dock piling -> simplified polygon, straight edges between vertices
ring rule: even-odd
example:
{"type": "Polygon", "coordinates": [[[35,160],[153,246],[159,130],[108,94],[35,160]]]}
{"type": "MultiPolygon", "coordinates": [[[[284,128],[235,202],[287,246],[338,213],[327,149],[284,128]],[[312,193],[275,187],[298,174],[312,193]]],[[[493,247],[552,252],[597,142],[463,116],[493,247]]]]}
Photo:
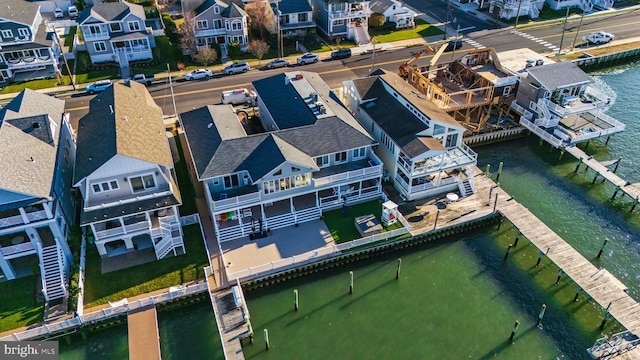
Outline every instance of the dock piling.
{"type": "Polygon", "coordinates": [[[490,164],[487,164],[485,172],[485,176],[490,177],[491,177],[490,168],[490,164]]]}
{"type": "Polygon", "coordinates": [[[349,294],[353,294],[354,280],[353,270],[349,272],[350,275],[350,279],[349,294]]]}
{"type": "Polygon", "coordinates": [[[264,329],[264,333],[265,347],[267,351],[270,349],[270,345],[269,341],[268,330],[266,329],[264,329]]]}
{"type": "Polygon", "coordinates": [[[513,244],[509,244],[503,259],[505,262],[508,257],[510,251],[513,246],[513,244]]]}
{"type": "Polygon", "coordinates": [[[540,312],[538,318],[537,324],[536,326],[540,327],[542,324],[542,320],[545,314],[546,310],[546,304],[543,304],[540,312]]]}
{"type": "Polygon", "coordinates": [[[574,173],[577,173],[581,164],[582,164],[583,159],[584,158],[580,157],[579,162],[576,166],[575,171],[574,169],[574,173]]]}
{"type": "Polygon", "coordinates": [[[503,167],[503,162],[500,162],[499,165],[498,171],[496,179],[496,181],[498,181],[501,175],[501,174],[503,167]]]}
{"type": "Polygon", "coordinates": [[[605,237],[605,239],[602,246],[601,247],[597,255],[598,260],[601,256],[607,243],[608,243],[608,238],[605,237]]]}
{"type": "Polygon", "coordinates": [[[557,160],[561,160],[565,152],[565,149],[563,148],[562,147],[560,152],[559,159],[557,160]]]}
{"type": "Polygon", "coordinates": [[[618,191],[622,190],[621,189],[620,186],[616,186],[616,189],[612,197],[611,196],[611,200],[614,200],[617,195],[618,191]]]}
{"type": "Polygon", "coordinates": [[[561,269],[559,269],[557,276],[557,278],[554,284],[554,285],[558,285],[561,278],[563,274],[563,270],[561,269]]]}
{"type": "Polygon", "coordinates": [[[254,335],[250,321],[247,326],[248,327],[249,341],[252,344],[254,341],[254,335]]]}
{"type": "Polygon", "coordinates": [[[610,302],[605,310],[605,314],[603,319],[600,325],[600,329],[602,329],[604,328],[606,323],[611,316],[609,309],[612,304],[611,302],[610,302]]]}
{"type": "Polygon", "coordinates": [[[630,210],[630,213],[632,213],[640,201],[638,198],[636,198],[634,203],[630,210]]]}
{"type": "Polygon", "coordinates": [[[575,295],[573,300],[574,302],[578,301],[579,295],[582,290],[580,286],[577,286],[576,294],[575,295]]]}
{"type": "Polygon", "coordinates": [[[593,185],[597,179],[599,175],[600,174],[596,173],[593,179],[591,184],[593,185]]]}
{"type": "Polygon", "coordinates": [[[499,194],[496,193],[495,195],[495,199],[494,203],[493,212],[494,213],[496,212],[498,197],[499,194]]]}
{"type": "Polygon", "coordinates": [[[514,338],[518,329],[520,324],[519,320],[516,320],[513,328],[511,332],[511,334],[509,338],[509,341],[513,341],[514,338]]]}
{"type": "Polygon", "coordinates": [[[396,275],[396,280],[399,279],[401,269],[401,265],[402,259],[400,258],[398,258],[397,268],[396,275]]]}
{"type": "Polygon", "coordinates": [[[622,159],[622,157],[619,157],[614,168],[613,173],[615,174],[622,159]]]}
{"type": "Polygon", "coordinates": [[[439,218],[440,210],[438,210],[435,217],[434,225],[433,229],[435,230],[437,226],[438,218],[439,218]]]}
{"type": "Polygon", "coordinates": [[[299,297],[298,290],[296,289],[293,290],[294,294],[294,310],[297,311],[298,311],[299,307],[299,297]]]}
{"type": "Polygon", "coordinates": [[[517,247],[518,242],[521,235],[521,233],[518,229],[513,246],[516,247],[517,247]]]}

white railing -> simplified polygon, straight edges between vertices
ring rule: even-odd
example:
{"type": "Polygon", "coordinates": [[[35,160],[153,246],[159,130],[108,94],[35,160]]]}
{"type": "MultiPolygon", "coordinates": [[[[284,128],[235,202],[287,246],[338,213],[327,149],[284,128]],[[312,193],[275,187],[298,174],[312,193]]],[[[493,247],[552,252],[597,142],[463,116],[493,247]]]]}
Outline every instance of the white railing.
{"type": "Polygon", "coordinates": [[[301,254],[275,261],[255,267],[251,267],[227,275],[230,282],[236,279],[242,281],[249,279],[267,275],[284,269],[311,262],[326,257],[338,256],[341,252],[365,245],[380,241],[385,240],[408,233],[410,230],[406,228],[402,228],[358,239],[329,247],[324,247],[301,254]]]}
{"type": "Polygon", "coordinates": [[[198,213],[197,213],[189,215],[183,216],[180,218],[180,222],[181,226],[186,226],[198,223],[200,222],[200,218],[198,213]]]}
{"type": "Polygon", "coordinates": [[[561,146],[563,141],[560,139],[547,132],[543,129],[535,125],[523,116],[520,119],[520,124],[522,125],[552,145],[557,148],[561,146]]]}
{"type": "Polygon", "coordinates": [[[26,213],[28,220],[31,222],[39,220],[48,219],[46,211],[42,210],[39,211],[31,212],[26,213]]]}
{"type": "Polygon", "coordinates": [[[87,32],[83,32],[83,37],[85,41],[90,40],[98,40],[109,39],[110,37],[109,33],[107,32],[93,33],[87,32]]]}
{"type": "Polygon", "coordinates": [[[98,239],[123,234],[125,233],[124,228],[125,227],[120,226],[120,227],[109,229],[98,231],[95,232],[95,238],[98,239]]]}
{"type": "Polygon", "coordinates": [[[514,84],[518,81],[518,77],[516,76],[506,76],[508,77],[503,77],[497,78],[494,80],[494,84],[497,88],[498,87],[506,86],[514,84]]]}
{"type": "Polygon", "coordinates": [[[521,106],[518,104],[517,104],[516,100],[513,100],[511,104],[511,108],[517,112],[518,114],[523,115],[524,115],[525,109],[521,106]]]}
{"type": "Polygon", "coordinates": [[[329,184],[336,185],[343,181],[358,178],[365,176],[374,175],[382,175],[382,165],[374,165],[376,166],[367,167],[355,170],[345,172],[325,177],[318,178],[314,178],[313,181],[315,187],[321,186],[329,184]]]}
{"type": "Polygon", "coordinates": [[[0,218],[0,228],[1,228],[24,224],[24,221],[21,215],[17,215],[13,216],[4,218],[0,218]]]}
{"type": "Polygon", "coordinates": [[[151,305],[159,304],[187,296],[203,292],[208,291],[208,287],[206,282],[202,282],[194,285],[183,285],[171,288],[165,292],[132,302],[123,302],[119,305],[106,308],[79,316],[62,321],[46,324],[0,338],[0,341],[16,341],[40,338],[68,329],[76,328],[86,323],[92,323],[100,321],[151,305]]]}
{"type": "Polygon", "coordinates": [[[43,259],[42,248],[40,242],[36,242],[36,247],[38,256],[38,260],[40,269],[41,277],[40,275],[42,290],[42,292],[44,296],[47,301],[49,300],[46,290],[46,286],[44,277],[45,277],[44,263],[43,259]]]}
{"type": "Polygon", "coordinates": [[[105,203],[101,202],[95,205],[88,206],[89,200],[85,201],[85,205],[84,210],[85,212],[93,210],[100,209],[110,206],[120,205],[156,198],[173,194],[170,190],[160,192],[148,194],[124,199],[118,200],[113,201],[109,203],[105,203]]]}
{"type": "Polygon", "coordinates": [[[84,283],[86,260],[86,239],[83,234],[81,241],[80,257],[79,266],[79,278],[78,285],[80,290],[78,295],[77,306],[77,314],[82,315],[84,314],[84,308],[83,304],[84,300],[84,283]]]}
{"type": "Polygon", "coordinates": [[[222,35],[226,35],[226,30],[223,28],[219,28],[217,29],[195,29],[195,36],[198,37],[204,37],[222,35]]]}
{"type": "Polygon", "coordinates": [[[126,225],[125,226],[125,232],[131,232],[143,230],[148,230],[149,228],[149,223],[145,221],[144,222],[140,222],[132,224],[126,225]]]}
{"type": "Polygon", "coordinates": [[[0,247],[0,253],[6,258],[16,257],[15,255],[22,253],[27,252],[31,253],[36,251],[35,246],[29,241],[16,245],[8,246],[4,247],[0,247]]]}
{"type": "Polygon", "coordinates": [[[232,208],[240,205],[254,202],[260,200],[260,193],[257,191],[255,192],[230,198],[221,200],[217,200],[212,201],[213,210],[222,210],[228,208],[232,208]]]}

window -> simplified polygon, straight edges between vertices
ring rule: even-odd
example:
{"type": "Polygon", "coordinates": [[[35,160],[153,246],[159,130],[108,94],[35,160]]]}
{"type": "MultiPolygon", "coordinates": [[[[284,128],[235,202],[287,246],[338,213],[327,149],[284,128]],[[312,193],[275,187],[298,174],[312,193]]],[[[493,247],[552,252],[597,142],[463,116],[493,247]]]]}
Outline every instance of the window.
{"type": "Polygon", "coordinates": [[[298,22],[307,22],[308,20],[308,14],[306,13],[299,13],[298,16],[298,22]]]}
{"type": "Polygon", "coordinates": [[[447,135],[446,140],[445,147],[447,147],[448,148],[457,146],[457,144],[458,134],[450,134],[452,135],[447,135]]]}
{"type": "Polygon", "coordinates": [[[104,52],[106,51],[106,47],[105,42],[99,41],[101,42],[96,42],[94,43],[94,47],[96,52],[104,52]]]}
{"type": "Polygon", "coordinates": [[[292,165],[291,170],[292,172],[296,172],[300,171],[300,168],[294,167],[292,165]]]}
{"type": "Polygon", "coordinates": [[[122,30],[121,24],[118,22],[114,23],[109,23],[111,32],[121,32],[122,30]]]}
{"type": "Polygon", "coordinates": [[[138,21],[130,21],[132,22],[128,22],[128,26],[130,31],[140,31],[140,25],[138,21]]]}
{"type": "MultiPolygon", "coordinates": [[[[226,29],[226,30],[230,30],[230,25],[229,21],[225,21],[226,29]]],[[[229,42],[231,41],[229,38],[229,42]]]]}
{"type": "Polygon", "coordinates": [[[502,95],[504,96],[508,96],[510,94],[511,90],[512,89],[508,86],[507,86],[503,88],[503,93],[502,95]]]}
{"type": "Polygon", "coordinates": [[[28,37],[29,35],[29,30],[26,28],[19,28],[18,31],[20,37],[28,37]]]}
{"type": "Polygon", "coordinates": [[[102,33],[101,29],[99,25],[91,25],[87,28],[89,29],[89,33],[93,35],[99,35],[102,33]]]}
{"type": "Polygon", "coordinates": [[[13,32],[10,30],[2,30],[1,33],[2,37],[5,38],[12,38],[13,36],[13,32]]]}
{"type": "Polygon", "coordinates": [[[316,158],[316,163],[318,166],[319,167],[324,167],[329,165],[329,156],[327,155],[326,155],[316,158]]]}
{"type": "Polygon", "coordinates": [[[130,183],[132,188],[134,192],[138,192],[146,190],[152,188],[156,188],[154,177],[153,175],[146,175],[142,176],[134,177],[129,178],[130,183]]]}
{"type": "Polygon", "coordinates": [[[220,13],[220,9],[219,6],[215,5],[214,8],[214,12],[215,14],[219,14],[220,13]]]}
{"type": "Polygon", "coordinates": [[[434,127],[433,134],[436,135],[444,134],[446,130],[447,129],[443,126],[439,125],[436,124],[434,127]]]}
{"type": "Polygon", "coordinates": [[[222,20],[218,19],[214,20],[213,21],[213,25],[215,29],[219,29],[223,28],[223,25],[222,20]]]}
{"type": "Polygon", "coordinates": [[[234,175],[225,176],[224,179],[224,187],[225,189],[239,186],[239,179],[238,174],[232,174],[234,175]]]}
{"type": "Polygon", "coordinates": [[[232,30],[242,30],[242,23],[238,21],[235,21],[231,23],[232,30]]]}
{"type": "Polygon", "coordinates": [[[362,158],[364,157],[366,153],[366,149],[364,148],[354,149],[353,152],[352,157],[355,159],[362,158]]]}
{"type": "Polygon", "coordinates": [[[273,177],[274,176],[282,175],[282,171],[281,169],[273,173],[273,177]]]}
{"type": "Polygon", "coordinates": [[[335,163],[339,163],[346,162],[347,160],[347,152],[341,152],[334,154],[334,161],[335,163]]]}
{"type": "Polygon", "coordinates": [[[342,20],[336,20],[333,22],[333,26],[340,26],[344,25],[344,20],[340,19],[342,20]]]}
{"type": "Polygon", "coordinates": [[[199,29],[208,29],[208,21],[206,20],[199,20],[197,21],[196,22],[196,28],[199,29]]]}
{"type": "Polygon", "coordinates": [[[98,183],[92,184],[92,188],[94,193],[98,193],[106,191],[115,190],[120,189],[116,180],[109,180],[111,181],[106,181],[98,183]]]}

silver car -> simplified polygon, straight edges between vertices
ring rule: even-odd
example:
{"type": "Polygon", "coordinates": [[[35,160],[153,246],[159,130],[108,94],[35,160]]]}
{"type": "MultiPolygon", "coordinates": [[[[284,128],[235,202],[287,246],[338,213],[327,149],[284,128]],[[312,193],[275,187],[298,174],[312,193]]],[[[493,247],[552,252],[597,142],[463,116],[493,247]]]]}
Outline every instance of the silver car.
{"type": "Polygon", "coordinates": [[[210,70],[204,69],[199,69],[191,72],[186,75],[186,80],[208,79],[212,77],[212,73],[210,70]]]}
{"type": "Polygon", "coordinates": [[[233,65],[226,66],[224,70],[227,75],[228,75],[247,72],[250,68],[248,63],[246,62],[238,62],[236,63],[231,64],[233,65]]]}
{"type": "Polygon", "coordinates": [[[312,53],[307,53],[302,56],[298,58],[297,59],[297,64],[300,65],[304,65],[318,62],[319,58],[320,57],[316,54],[312,53]]]}
{"type": "Polygon", "coordinates": [[[290,64],[288,60],[278,58],[273,60],[266,65],[267,68],[271,69],[283,67],[288,67],[290,64]]]}

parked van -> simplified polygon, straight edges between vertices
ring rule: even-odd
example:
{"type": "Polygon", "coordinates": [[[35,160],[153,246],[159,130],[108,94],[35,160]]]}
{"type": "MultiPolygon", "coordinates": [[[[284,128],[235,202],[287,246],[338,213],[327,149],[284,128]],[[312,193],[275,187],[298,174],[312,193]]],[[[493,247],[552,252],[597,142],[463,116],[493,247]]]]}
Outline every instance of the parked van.
{"type": "Polygon", "coordinates": [[[233,90],[223,91],[221,97],[223,104],[229,104],[236,105],[240,104],[253,103],[257,98],[256,93],[245,88],[241,88],[233,90]]]}
{"type": "Polygon", "coordinates": [[[78,16],[78,10],[76,6],[70,6],[68,9],[68,13],[70,18],[77,18],[78,16]]]}

